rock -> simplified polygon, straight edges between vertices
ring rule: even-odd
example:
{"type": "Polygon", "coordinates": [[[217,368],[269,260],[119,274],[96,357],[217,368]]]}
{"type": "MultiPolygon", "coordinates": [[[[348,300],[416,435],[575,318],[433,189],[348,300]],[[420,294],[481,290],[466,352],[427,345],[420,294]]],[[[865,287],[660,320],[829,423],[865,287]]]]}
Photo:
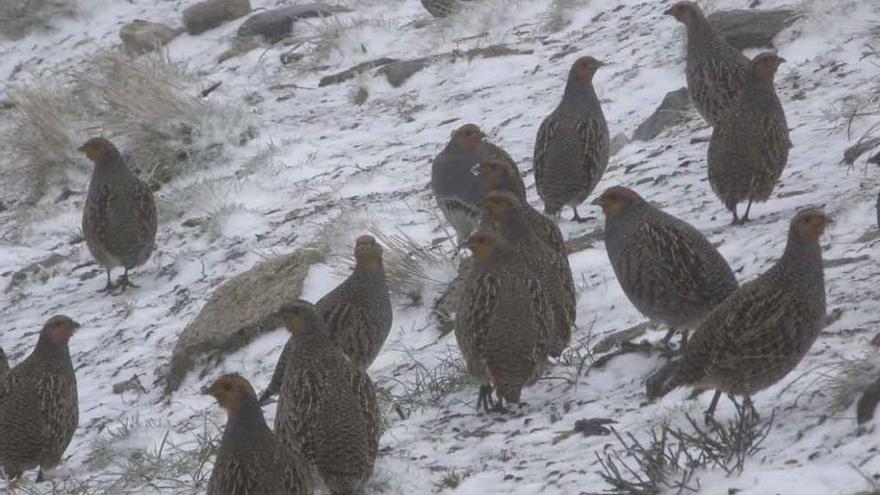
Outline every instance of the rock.
{"type": "Polygon", "coordinates": [[[329,85],[336,84],[353,79],[359,74],[377,67],[380,67],[397,61],[397,59],[389,58],[387,57],[365,62],[358,64],[351,68],[341,72],[323,77],[319,82],[319,87],[323,87],[329,85]]]}
{"type": "Polygon", "coordinates": [[[187,374],[194,368],[198,357],[218,357],[237,350],[252,341],[257,335],[277,328],[280,324],[275,317],[275,312],[284,302],[292,302],[300,297],[302,286],[311,265],[323,261],[326,255],[326,248],[306,247],[294,252],[264,262],[225,282],[214,291],[209,300],[194,320],[181,333],[175,346],[166,380],[165,393],[170,394],[178,388],[187,374]]]}
{"type": "Polygon", "coordinates": [[[709,15],[707,19],[719,35],[736,48],[742,50],[747,48],[770,47],[775,36],[798,19],[800,15],[798,11],[789,9],[771,9],[769,10],[734,10],[717,12],[709,15]]]}
{"type": "Polygon", "coordinates": [[[633,134],[633,140],[648,141],[653,139],[659,135],[666,129],[675,125],[689,118],[689,110],[692,104],[686,87],[667,93],[660,105],[649,118],[637,127],[633,134]]]}
{"type": "Polygon", "coordinates": [[[318,86],[323,86],[340,83],[353,78],[358,74],[378,67],[382,68],[375,73],[379,75],[384,75],[390,84],[395,87],[399,87],[415,74],[429,66],[445,61],[454,61],[460,58],[471,60],[475,58],[490,58],[504,56],[531,54],[534,50],[524,50],[512,48],[502,45],[493,45],[488,47],[471,49],[464,52],[458,51],[449,52],[433,56],[407,60],[401,60],[385,58],[359,64],[343,72],[322,78],[318,86]]]}
{"type": "Polygon", "coordinates": [[[351,9],[341,6],[329,5],[322,3],[312,3],[308,4],[288,6],[272,9],[258,13],[248,18],[239,28],[237,37],[261,36],[271,43],[276,43],[289,35],[292,31],[293,24],[296,20],[305,18],[330,16],[335,13],[342,13],[351,12],[351,9]]]}
{"type": "Polygon", "coordinates": [[[384,75],[390,84],[394,87],[399,87],[405,83],[408,79],[425,68],[431,65],[436,57],[425,57],[417,59],[392,62],[380,68],[376,73],[384,75]]]}
{"type": "Polygon", "coordinates": [[[24,284],[30,278],[36,278],[44,282],[52,275],[51,270],[67,258],[57,253],[53,253],[45,258],[29,265],[21,269],[13,274],[10,281],[5,290],[8,293],[24,284]]]}
{"type": "Polygon", "coordinates": [[[465,258],[460,263],[457,276],[452,280],[442,294],[433,305],[432,312],[437,320],[439,329],[442,335],[446,335],[454,330],[456,313],[459,306],[459,302],[464,288],[464,282],[470,272],[472,264],[470,258],[465,258]]]}
{"type": "Polygon", "coordinates": [[[183,15],[183,23],[188,33],[192,35],[196,35],[217,27],[224,23],[244,16],[251,12],[251,6],[249,0],[204,0],[184,10],[183,15]]]}
{"type": "Polygon", "coordinates": [[[137,19],[120,28],[119,36],[126,51],[131,54],[140,54],[149,52],[166,45],[180,34],[182,30],[172,28],[164,24],[137,19]]]}
{"type": "Polygon", "coordinates": [[[628,328],[608,335],[593,347],[592,352],[597,353],[604,353],[610,351],[616,347],[620,347],[623,343],[630,342],[646,333],[651,326],[650,322],[643,322],[628,328]]]}
{"type": "Polygon", "coordinates": [[[622,132],[620,132],[613,137],[610,142],[609,151],[610,156],[613,156],[620,152],[626,145],[630,143],[630,139],[622,132]]]}

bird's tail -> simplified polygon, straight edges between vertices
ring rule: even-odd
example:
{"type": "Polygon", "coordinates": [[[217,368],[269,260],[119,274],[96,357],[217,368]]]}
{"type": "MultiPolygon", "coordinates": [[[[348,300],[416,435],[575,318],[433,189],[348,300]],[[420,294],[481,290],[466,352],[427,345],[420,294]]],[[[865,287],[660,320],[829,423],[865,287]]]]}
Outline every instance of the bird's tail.
{"type": "Polygon", "coordinates": [[[662,397],[677,388],[685,385],[692,384],[702,379],[705,374],[703,368],[685,357],[669,362],[649,377],[646,382],[646,394],[649,400],[653,401],[662,397]]]}

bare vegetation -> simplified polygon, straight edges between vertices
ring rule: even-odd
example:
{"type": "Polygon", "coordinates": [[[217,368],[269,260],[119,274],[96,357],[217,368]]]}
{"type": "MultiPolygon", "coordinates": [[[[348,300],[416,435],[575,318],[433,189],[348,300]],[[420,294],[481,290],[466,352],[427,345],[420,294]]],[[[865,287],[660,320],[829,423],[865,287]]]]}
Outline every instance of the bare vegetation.
{"type": "Polygon", "coordinates": [[[640,440],[630,433],[623,435],[611,429],[623,450],[613,449],[602,455],[596,454],[602,470],[599,474],[611,488],[610,493],[629,495],[654,495],[662,493],[701,493],[698,472],[704,469],[722,469],[726,474],[741,473],[747,459],[756,453],[772,428],[773,416],[763,423],[751,408],[736,403],[736,416],[725,425],[714,421],[705,427],[686,414],[689,428],[685,429],[664,425],[652,430],[647,440],[640,440]]]}
{"type": "Polygon", "coordinates": [[[429,367],[415,357],[411,350],[407,350],[408,360],[396,368],[391,376],[378,377],[377,382],[383,391],[384,401],[390,403],[392,409],[402,418],[408,417],[412,412],[435,406],[451,394],[457,392],[474,383],[467,372],[466,365],[459,353],[450,351],[439,357],[439,362],[429,367]]]}
{"type": "Polygon", "coordinates": [[[848,409],[880,375],[880,364],[875,353],[854,358],[840,357],[827,367],[823,369],[820,375],[818,389],[827,393],[829,400],[828,406],[831,413],[839,413],[848,409]]]}
{"type": "Polygon", "coordinates": [[[0,37],[12,39],[18,39],[37,29],[45,29],[49,27],[53,19],[74,16],[77,10],[77,0],[3,0],[0,4],[0,37]]]}

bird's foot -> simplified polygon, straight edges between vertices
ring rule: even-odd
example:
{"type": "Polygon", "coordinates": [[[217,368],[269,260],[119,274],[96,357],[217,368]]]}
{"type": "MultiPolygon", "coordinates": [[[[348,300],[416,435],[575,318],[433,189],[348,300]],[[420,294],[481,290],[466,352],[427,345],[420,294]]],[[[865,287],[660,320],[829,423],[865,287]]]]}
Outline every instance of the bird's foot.
{"type": "Polygon", "coordinates": [[[140,287],[132,283],[127,275],[122,275],[119,279],[115,288],[121,290],[119,291],[125,292],[127,288],[131,288],[135,289],[140,287]]]}
{"type": "Polygon", "coordinates": [[[35,483],[42,483],[46,481],[46,479],[42,468],[38,469],[38,474],[35,483]]]}
{"type": "Polygon", "coordinates": [[[488,413],[496,407],[495,402],[492,397],[492,387],[488,385],[481,385],[479,391],[477,405],[476,407],[478,411],[482,408],[484,412],[488,413]]]}

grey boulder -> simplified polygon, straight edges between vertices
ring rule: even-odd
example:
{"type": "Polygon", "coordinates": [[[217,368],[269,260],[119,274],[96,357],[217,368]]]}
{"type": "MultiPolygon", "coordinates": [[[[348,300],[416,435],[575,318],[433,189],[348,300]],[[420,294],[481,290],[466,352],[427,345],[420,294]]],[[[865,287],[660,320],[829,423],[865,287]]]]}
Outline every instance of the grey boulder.
{"type": "Polygon", "coordinates": [[[687,88],[682,88],[668,93],[664,98],[660,105],[649,118],[637,127],[633,134],[633,140],[648,141],[653,139],[659,135],[666,129],[688,118],[691,102],[689,97],[687,88]]]}
{"type": "Polygon", "coordinates": [[[204,0],[184,10],[183,15],[183,23],[187,32],[192,35],[196,35],[217,27],[229,21],[245,16],[251,12],[251,6],[249,0],[204,0]]]}
{"type": "Polygon", "coordinates": [[[748,48],[771,47],[773,40],[777,34],[790,25],[800,17],[798,11],[790,9],[771,9],[767,10],[738,10],[722,11],[711,14],[706,18],[720,36],[737,49],[742,50],[748,48]]]}
{"type": "Polygon", "coordinates": [[[272,43],[276,43],[291,34],[294,22],[299,19],[330,16],[336,13],[346,13],[352,10],[342,6],[329,5],[322,3],[310,3],[306,4],[280,7],[255,14],[249,17],[239,28],[236,36],[241,37],[260,36],[272,43]]]}
{"type": "Polygon", "coordinates": [[[322,248],[306,247],[289,254],[283,255],[261,263],[247,271],[225,282],[216,289],[198,315],[181,333],[175,346],[166,378],[165,393],[169,394],[177,390],[187,374],[201,361],[204,373],[211,371],[206,358],[216,359],[241,348],[253,340],[256,336],[279,327],[281,323],[276,317],[277,310],[283,304],[298,300],[310,266],[325,259],[326,250],[322,248]]]}
{"type": "Polygon", "coordinates": [[[137,19],[122,27],[119,33],[120,38],[126,51],[132,54],[140,54],[150,52],[169,43],[181,33],[181,31],[170,27],[164,24],[137,19]]]}

